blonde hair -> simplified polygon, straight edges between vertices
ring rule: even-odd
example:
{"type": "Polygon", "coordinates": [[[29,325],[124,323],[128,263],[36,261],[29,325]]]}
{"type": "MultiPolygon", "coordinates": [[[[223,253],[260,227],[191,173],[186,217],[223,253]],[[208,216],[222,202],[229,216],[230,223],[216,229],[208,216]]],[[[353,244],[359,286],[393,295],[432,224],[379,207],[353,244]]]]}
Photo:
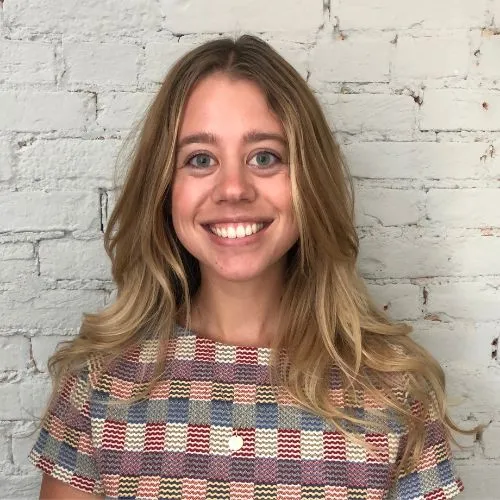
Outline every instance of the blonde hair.
{"type": "MultiPolygon", "coordinates": [[[[248,34],[234,40],[225,38],[204,43],[180,58],[170,70],[146,115],[125,182],[105,233],[105,246],[112,263],[112,274],[117,286],[117,300],[99,313],[85,315],[79,336],[59,350],[49,361],[56,386],[65,375],[81,368],[92,357],[111,361],[148,338],[160,338],[165,347],[181,314],[187,326],[190,322],[191,300],[198,289],[201,277],[197,261],[181,245],[172,226],[170,195],[176,160],[176,142],[185,104],[195,84],[208,75],[218,71],[234,79],[245,79],[255,82],[265,94],[270,107],[282,122],[288,143],[293,204],[300,232],[299,240],[289,252],[285,286],[278,328],[272,346],[275,357],[285,348],[288,360],[286,366],[273,359],[273,377],[298,404],[327,419],[343,432],[347,432],[344,422],[361,422],[347,408],[335,407],[330,397],[330,369],[334,364],[340,369],[346,401],[355,404],[360,394],[366,394],[379,405],[392,409],[405,423],[409,432],[402,464],[408,464],[419,458],[425,438],[424,421],[429,412],[436,413],[448,429],[457,429],[446,412],[444,374],[438,363],[409,337],[410,327],[390,320],[372,301],[356,269],[359,244],[354,224],[352,184],[344,161],[319,104],[307,84],[293,68],[265,42],[248,34]],[[419,411],[412,410],[409,401],[418,401],[419,411]]],[[[135,396],[145,396],[163,370],[164,352],[159,354],[156,374],[135,396]]]]}

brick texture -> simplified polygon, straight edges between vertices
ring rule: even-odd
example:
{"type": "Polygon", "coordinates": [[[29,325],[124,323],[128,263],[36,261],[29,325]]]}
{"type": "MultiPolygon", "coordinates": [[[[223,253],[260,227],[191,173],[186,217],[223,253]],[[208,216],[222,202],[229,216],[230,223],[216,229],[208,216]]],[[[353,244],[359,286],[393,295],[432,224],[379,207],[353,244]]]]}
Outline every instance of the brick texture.
{"type": "Polygon", "coordinates": [[[0,482],[2,499],[37,499],[40,477],[26,461],[35,426],[49,394],[48,359],[59,343],[77,334],[84,312],[96,312],[113,298],[109,262],[102,245],[102,234],[116,199],[123,157],[120,152],[129,131],[140,120],[169,67],[188,50],[209,39],[249,32],[260,34],[306,78],[322,104],[330,127],[335,131],[355,182],[355,213],[361,244],[358,265],[374,301],[394,319],[411,323],[414,338],[431,352],[444,366],[452,414],[466,427],[472,422],[491,423],[473,447],[456,452],[465,487],[464,500],[494,500],[500,487],[500,390],[500,307],[500,35],[500,0],[281,0],[212,0],[36,0],[4,0],[0,10],[0,406],[0,482]]]}

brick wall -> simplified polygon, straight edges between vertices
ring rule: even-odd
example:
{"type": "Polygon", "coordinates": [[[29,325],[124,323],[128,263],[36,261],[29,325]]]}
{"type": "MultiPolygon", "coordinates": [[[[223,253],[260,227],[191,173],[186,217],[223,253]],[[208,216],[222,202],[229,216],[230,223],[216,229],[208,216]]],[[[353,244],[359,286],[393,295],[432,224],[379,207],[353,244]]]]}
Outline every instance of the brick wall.
{"type": "Polygon", "coordinates": [[[341,143],[356,180],[358,225],[362,244],[359,265],[377,301],[394,317],[415,325],[415,337],[434,353],[446,370],[453,415],[464,425],[491,422],[469,449],[456,452],[458,466],[466,485],[464,500],[496,499],[500,483],[500,369],[498,349],[500,318],[500,0],[283,0],[242,2],[193,0],[2,0],[0,11],[0,472],[1,499],[37,498],[39,476],[25,459],[33,440],[36,420],[50,391],[45,364],[58,342],[77,332],[83,311],[94,311],[109,302],[113,287],[102,245],[102,232],[113,198],[113,168],[123,139],[150,100],[170,64],[186,50],[220,33],[259,32],[297,68],[315,90],[341,143]]]}

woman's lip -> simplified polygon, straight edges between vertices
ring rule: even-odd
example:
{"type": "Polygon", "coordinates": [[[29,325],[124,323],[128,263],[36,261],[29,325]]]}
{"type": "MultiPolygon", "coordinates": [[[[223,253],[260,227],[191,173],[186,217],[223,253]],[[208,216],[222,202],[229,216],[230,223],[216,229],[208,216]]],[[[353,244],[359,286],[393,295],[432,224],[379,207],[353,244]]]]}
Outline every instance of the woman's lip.
{"type": "Polygon", "coordinates": [[[229,224],[237,225],[240,224],[246,224],[259,223],[270,224],[272,221],[272,219],[264,218],[260,218],[256,217],[256,218],[232,219],[229,218],[225,219],[220,219],[201,223],[204,226],[211,226],[229,224]]]}

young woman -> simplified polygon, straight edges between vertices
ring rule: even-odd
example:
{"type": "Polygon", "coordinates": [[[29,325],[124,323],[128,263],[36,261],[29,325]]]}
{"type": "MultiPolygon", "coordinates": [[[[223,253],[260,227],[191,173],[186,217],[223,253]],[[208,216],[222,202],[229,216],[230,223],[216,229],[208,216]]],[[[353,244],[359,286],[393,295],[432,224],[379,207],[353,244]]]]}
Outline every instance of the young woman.
{"type": "Polygon", "coordinates": [[[247,34],[235,40],[223,39],[205,43],[182,57],[170,70],[144,121],[131,166],[104,239],[118,290],[116,301],[100,313],[86,315],[78,337],[54,355],[50,363],[56,387],[30,460],[44,471],[41,498],[64,498],[273,499],[450,499],[463,490],[451,460],[449,444],[451,422],[446,412],[443,371],[430,355],[408,338],[409,326],[392,323],[370,299],[356,269],[358,242],[353,221],[352,191],[341,155],[316,98],[298,73],[266,43],[247,34]]]}

